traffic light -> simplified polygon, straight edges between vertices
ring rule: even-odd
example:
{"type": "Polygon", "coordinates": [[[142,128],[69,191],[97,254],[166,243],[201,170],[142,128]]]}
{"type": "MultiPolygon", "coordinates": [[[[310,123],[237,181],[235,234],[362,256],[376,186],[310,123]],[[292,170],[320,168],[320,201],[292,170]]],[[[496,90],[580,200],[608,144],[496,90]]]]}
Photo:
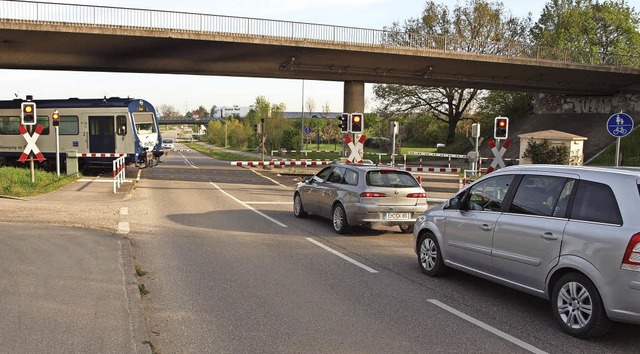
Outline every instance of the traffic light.
{"type": "Polygon", "coordinates": [[[504,117],[496,117],[494,123],[494,139],[507,139],[508,135],[508,118],[504,117]]]}
{"type": "Polygon", "coordinates": [[[354,133],[362,133],[364,129],[364,118],[362,113],[353,113],[350,115],[351,127],[351,132],[354,133]]]}
{"type": "Polygon", "coordinates": [[[339,124],[340,130],[341,128],[341,133],[348,133],[349,131],[348,123],[349,121],[349,114],[345,113],[344,113],[341,115],[336,117],[341,123],[339,124]]]}
{"type": "Polygon", "coordinates": [[[59,126],[59,122],[60,116],[58,111],[57,110],[53,112],[52,116],[53,122],[53,126],[59,126]]]}
{"type": "Polygon", "coordinates": [[[22,102],[21,107],[21,115],[22,125],[35,125],[36,123],[36,104],[33,102],[22,102]]]}

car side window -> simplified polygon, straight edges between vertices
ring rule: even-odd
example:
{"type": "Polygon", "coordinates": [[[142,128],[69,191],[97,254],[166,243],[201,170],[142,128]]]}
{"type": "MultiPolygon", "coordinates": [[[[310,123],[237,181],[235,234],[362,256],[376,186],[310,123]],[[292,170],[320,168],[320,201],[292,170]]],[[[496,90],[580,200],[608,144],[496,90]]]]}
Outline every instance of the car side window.
{"type": "Polygon", "coordinates": [[[344,170],[345,169],[341,168],[335,167],[329,176],[327,180],[327,182],[334,183],[341,183],[343,178],[344,170]]]}
{"type": "Polygon", "coordinates": [[[355,171],[348,169],[347,169],[344,174],[344,183],[350,185],[354,185],[354,186],[358,184],[358,173],[355,171]]]}
{"type": "MultiPolygon", "coordinates": [[[[508,212],[522,214],[544,216],[551,216],[556,213],[554,212],[565,186],[566,178],[554,176],[534,175],[525,175],[522,179],[517,189],[508,212]]],[[[560,216],[560,211],[558,211],[556,216],[560,216]]],[[[569,191],[566,194],[568,197],[569,191]]],[[[564,208],[567,208],[565,203],[564,208]]]]}
{"type": "Polygon", "coordinates": [[[333,167],[331,166],[327,167],[326,167],[315,175],[313,177],[313,181],[317,183],[325,181],[329,175],[333,167]]]}
{"type": "Polygon", "coordinates": [[[475,184],[470,188],[468,200],[468,205],[470,210],[490,211],[500,211],[502,206],[503,201],[513,180],[514,176],[512,175],[505,175],[488,178],[475,184]]]}
{"type": "Polygon", "coordinates": [[[578,184],[576,195],[573,205],[570,218],[580,220],[621,225],[622,219],[618,204],[614,194],[610,187],[604,184],[595,182],[581,180],[578,184]]]}

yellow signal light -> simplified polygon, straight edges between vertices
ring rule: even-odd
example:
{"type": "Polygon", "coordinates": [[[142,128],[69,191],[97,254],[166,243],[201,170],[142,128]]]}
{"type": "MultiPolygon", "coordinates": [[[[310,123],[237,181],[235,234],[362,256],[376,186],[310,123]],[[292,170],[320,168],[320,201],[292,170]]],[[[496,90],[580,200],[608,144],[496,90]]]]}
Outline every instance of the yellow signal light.
{"type": "Polygon", "coordinates": [[[58,112],[54,112],[52,116],[52,117],[54,120],[58,120],[60,117],[59,113],[58,112]]]}
{"type": "Polygon", "coordinates": [[[25,105],[24,109],[25,113],[32,113],[33,111],[33,106],[29,105],[25,105]]]}

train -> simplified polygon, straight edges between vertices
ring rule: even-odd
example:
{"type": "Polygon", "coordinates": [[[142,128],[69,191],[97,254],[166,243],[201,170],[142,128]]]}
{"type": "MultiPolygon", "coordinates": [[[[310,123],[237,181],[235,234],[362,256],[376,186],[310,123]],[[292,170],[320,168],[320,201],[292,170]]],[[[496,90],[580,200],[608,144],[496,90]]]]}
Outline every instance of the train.
{"type": "Polygon", "coordinates": [[[26,137],[21,134],[23,101],[35,103],[36,107],[35,127],[41,124],[40,133],[35,143],[45,160],[38,166],[50,170],[55,169],[56,155],[56,141],[53,114],[57,112],[60,162],[64,165],[68,152],[78,157],[78,165],[80,169],[94,168],[111,166],[113,159],[124,155],[127,164],[134,164],[140,168],[156,166],[163,154],[161,136],[155,109],[152,104],[142,99],[122,98],[116,97],[97,99],[82,99],[78,98],[60,99],[32,100],[28,96],[26,100],[19,99],[0,101],[0,165],[19,165],[18,160],[28,144],[26,137]]]}

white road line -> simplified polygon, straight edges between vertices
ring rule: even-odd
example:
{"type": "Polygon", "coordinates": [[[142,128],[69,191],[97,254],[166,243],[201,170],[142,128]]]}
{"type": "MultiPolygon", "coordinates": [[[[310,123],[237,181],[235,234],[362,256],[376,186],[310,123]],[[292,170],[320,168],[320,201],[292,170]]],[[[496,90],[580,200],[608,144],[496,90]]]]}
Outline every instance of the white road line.
{"type": "MultiPolygon", "coordinates": [[[[77,180],[77,181],[82,182],[87,182],[106,183],[114,183],[113,179],[101,179],[82,178],[77,180]]],[[[132,183],[132,181],[130,180],[124,180],[120,182],[123,183],[132,183]]]]}
{"type": "Polygon", "coordinates": [[[250,202],[245,202],[246,204],[250,204],[273,205],[291,205],[294,203],[292,202],[269,202],[257,201],[254,201],[250,202]]]}
{"type": "Polygon", "coordinates": [[[140,181],[140,180],[142,169],[138,169],[137,176],[136,180],[139,181],[140,181]]]}
{"type": "Polygon", "coordinates": [[[286,228],[288,226],[278,221],[259,211],[233,196],[222,189],[219,186],[212,182],[209,183],[211,184],[221,192],[237,202],[246,208],[251,210],[269,220],[278,225],[286,228]]]}
{"type": "Polygon", "coordinates": [[[378,273],[378,271],[359,262],[323,244],[311,238],[306,238],[308,241],[328,251],[361,268],[366,270],[371,273],[378,273]]]}
{"type": "Polygon", "coordinates": [[[523,341],[514,337],[491,326],[466,314],[451,307],[437,300],[433,299],[429,299],[428,301],[437,306],[471,323],[504,339],[533,353],[540,354],[546,354],[546,352],[523,341]]]}
{"type": "Polygon", "coordinates": [[[190,161],[181,153],[179,153],[182,158],[184,159],[185,163],[186,164],[194,168],[199,169],[195,164],[190,161]]]}
{"type": "Polygon", "coordinates": [[[274,180],[273,179],[262,174],[253,169],[251,169],[251,171],[268,180],[282,187],[288,188],[288,187],[274,180]]]}
{"type": "Polygon", "coordinates": [[[130,227],[129,222],[119,222],[118,224],[118,228],[117,233],[120,234],[129,234],[130,232],[130,227]]]}

